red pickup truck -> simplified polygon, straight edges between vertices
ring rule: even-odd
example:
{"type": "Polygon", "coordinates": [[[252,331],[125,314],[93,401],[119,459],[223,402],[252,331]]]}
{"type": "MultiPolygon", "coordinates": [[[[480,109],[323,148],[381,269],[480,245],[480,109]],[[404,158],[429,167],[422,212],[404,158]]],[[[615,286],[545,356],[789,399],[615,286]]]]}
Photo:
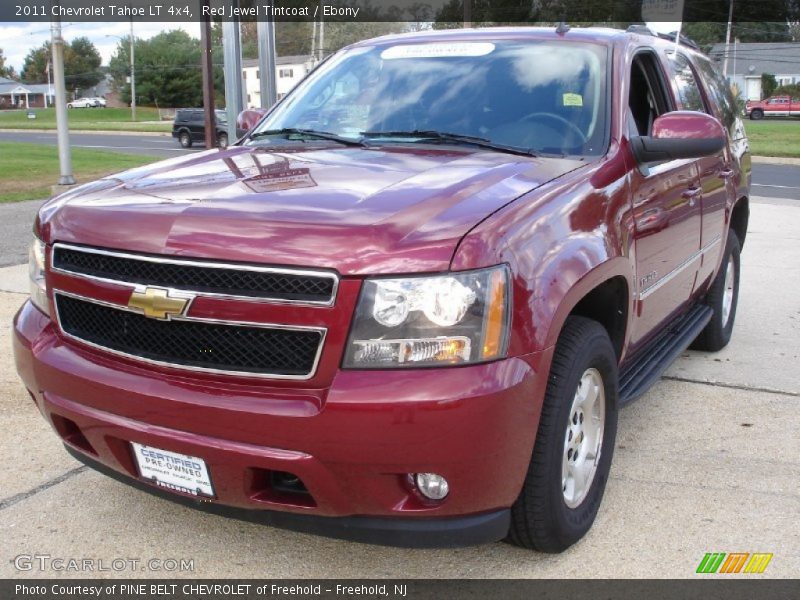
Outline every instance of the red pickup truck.
{"type": "Polygon", "coordinates": [[[800,99],[791,97],[787,95],[773,96],[761,101],[746,101],[746,114],[752,120],[759,120],[768,117],[800,117],[800,99]]]}
{"type": "Polygon", "coordinates": [[[360,42],[331,56],[231,147],[176,158],[88,183],[48,202],[37,214],[31,251],[31,296],[14,319],[16,367],[37,408],[77,460],[137,487],[216,513],[369,542],[414,546],[449,546],[508,539],[522,546],[556,553],[582,538],[594,521],[609,477],[619,407],[642,395],[686,347],[716,351],[730,340],[736,312],[740,253],[747,232],[750,162],[743,130],[726,83],[703,54],[644,33],[558,27],[419,32],[360,42]]]}

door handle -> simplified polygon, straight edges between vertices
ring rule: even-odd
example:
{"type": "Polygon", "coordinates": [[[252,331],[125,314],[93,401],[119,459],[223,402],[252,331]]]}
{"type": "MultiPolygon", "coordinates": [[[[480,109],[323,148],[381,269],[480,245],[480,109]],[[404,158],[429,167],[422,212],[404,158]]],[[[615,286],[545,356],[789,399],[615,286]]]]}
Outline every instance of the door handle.
{"type": "Polygon", "coordinates": [[[734,174],[734,170],[729,167],[726,167],[719,172],[719,177],[723,179],[726,179],[730,177],[734,174]]]}
{"type": "Polygon", "coordinates": [[[697,199],[701,196],[702,192],[702,187],[692,187],[683,191],[681,195],[685,199],[689,200],[689,206],[692,207],[694,206],[697,199]]]}

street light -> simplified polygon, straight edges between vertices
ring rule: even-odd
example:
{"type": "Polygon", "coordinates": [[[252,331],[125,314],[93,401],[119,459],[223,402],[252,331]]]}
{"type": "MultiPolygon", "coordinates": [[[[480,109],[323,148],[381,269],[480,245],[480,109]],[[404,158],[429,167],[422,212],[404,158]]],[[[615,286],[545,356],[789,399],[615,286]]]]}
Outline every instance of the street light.
{"type": "MultiPolygon", "coordinates": [[[[133,26],[133,20],[131,19],[129,42],[130,40],[130,75],[131,97],[131,117],[132,121],[136,121],[136,102],[135,79],[135,53],[134,55],[135,42],[133,26]]],[[[123,42],[125,38],[115,35],[107,34],[106,37],[113,37],[118,39],[123,42]]]]}

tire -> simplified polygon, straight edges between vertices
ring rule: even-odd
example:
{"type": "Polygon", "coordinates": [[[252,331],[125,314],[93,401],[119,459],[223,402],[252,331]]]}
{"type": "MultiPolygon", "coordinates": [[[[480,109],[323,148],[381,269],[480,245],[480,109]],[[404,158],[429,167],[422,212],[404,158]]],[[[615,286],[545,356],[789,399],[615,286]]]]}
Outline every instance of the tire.
{"type": "Polygon", "coordinates": [[[756,109],[751,112],[750,117],[751,120],[760,120],[764,118],[764,113],[761,109],[756,109]]]}
{"type": "Polygon", "coordinates": [[[75,107],[73,105],[68,103],[67,106],[68,109],[71,109],[75,107]]]}
{"type": "Polygon", "coordinates": [[[710,321],[691,345],[691,349],[713,352],[719,351],[729,343],[732,334],[738,302],[738,296],[740,277],[740,243],[734,231],[729,231],[725,251],[720,268],[703,302],[711,308],[714,313],[710,321]]]}
{"type": "MultiPolygon", "coordinates": [[[[509,541],[525,548],[552,553],[561,552],[582,538],[592,526],[601,502],[610,470],[617,428],[618,386],[617,358],[606,331],[598,322],[582,317],[568,317],[556,345],[531,460],[521,493],[512,507],[509,541]],[[590,428],[582,425],[594,423],[594,419],[578,417],[587,406],[575,408],[580,386],[595,384],[598,391],[596,405],[603,404],[602,429],[593,433],[601,443],[598,448],[593,441],[590,428]],[[587,476],[582,495],[575,479],[564,478],[564,466],[586,465],[594,471],[587,476]],[[586,460],[587,452],[593,447],[598,449],[596,461],[586,460]],[[571,452],[577,440],[581,441],[578,455],[571,452]],[[584,459],[576,464],[574,456],[584,459]]],[[[592,388],[587,387],[589,397],[592,388]]]]}
{"type": "Polygon", "coordinates": [[[228,146],[229,141],[228,139],[228,135],[224,133],[218,135],[218,147],[221,149],[226,149],[228,146]]]}
{"type": "Polygon", "coordinates": [[[190,133],[186,131],[184,131],[179,134],[179,142],[182,148],[192,148],[192,141],[190,133]]]}

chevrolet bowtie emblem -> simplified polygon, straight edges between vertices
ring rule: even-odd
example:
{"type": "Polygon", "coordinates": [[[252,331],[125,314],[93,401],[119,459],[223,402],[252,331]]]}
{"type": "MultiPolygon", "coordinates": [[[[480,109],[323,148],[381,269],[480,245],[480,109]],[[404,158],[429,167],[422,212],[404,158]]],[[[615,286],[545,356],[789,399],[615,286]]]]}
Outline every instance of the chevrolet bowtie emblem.
{"type": "Polygon", "coordinates": [[[144,291],[136,290],[132,293],[128,303],[128,306],[141,312],[145,317],[163,320],[168,320],[173,316],[182,315],[190,302],[190,298],[184,297],[171,297],[169,290],[160,288],[151,287],[147,287],[144,291]]]}

